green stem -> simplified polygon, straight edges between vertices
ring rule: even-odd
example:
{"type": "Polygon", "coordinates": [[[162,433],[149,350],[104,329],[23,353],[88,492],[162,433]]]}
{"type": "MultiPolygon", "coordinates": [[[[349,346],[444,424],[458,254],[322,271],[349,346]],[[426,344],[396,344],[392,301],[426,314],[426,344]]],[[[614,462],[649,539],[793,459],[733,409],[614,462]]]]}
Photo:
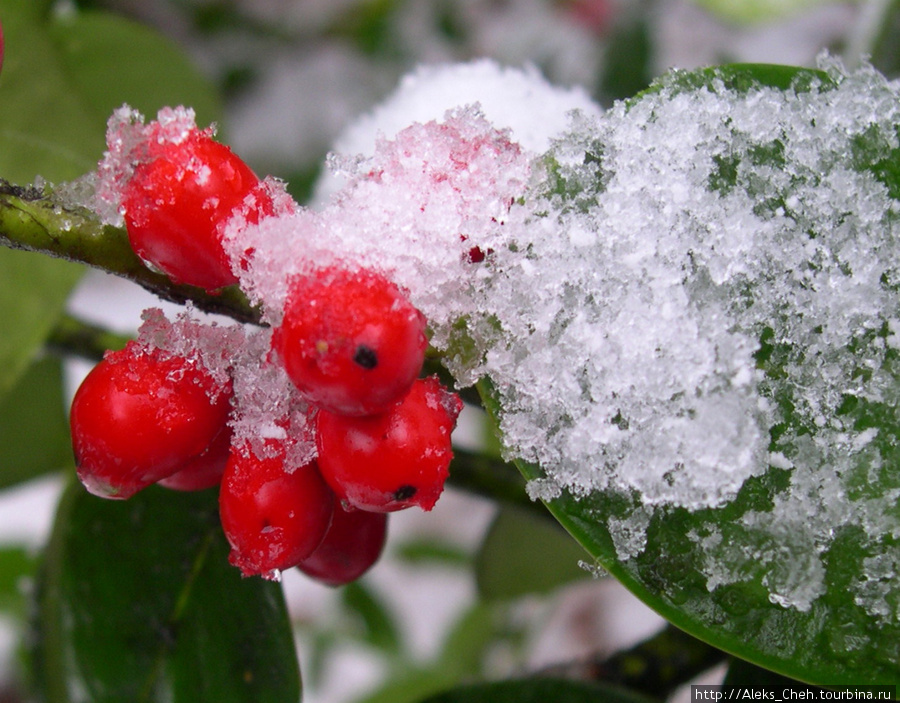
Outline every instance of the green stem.
{"type": "Polygon", "coordinates": [[[724,652],[693,637],[673,626],[669,625],[653,637],[638,644],[630,649],[618,652],[606,658],[597,657],[582,661],[546,668],[537,673],[541,676],[559,677],[599,681],[620,685],[631,690],[664,699],[680,686],[706,671],[726,660],[727,656],[724,652]]]}
{"type": "Polygon", "coordinates": [[[69,314],[63,314],[45,342],[50,350],[63,355],[75,355],[90,361],[100,361],[107,350],[116,350],[124,347],[132,337],[113,332],[103,327],[90,323],[69,314]]]}
{"type": "Polygon", "coordinates": [[[229,287],[214,295],[200,288],[174,283],[165,275],[149,269],[133,251],[124,230],[101,223],[94,213],[84,208],[64,206],[38,189],[17,187],[0,178],[0,245],[15,249],[32,251],[89,265],[131,280],[161,298],[179,304],[191,301],[201,311],[225,315],[241,322],[260,323],[259,311],[251,307],[243,293],[236,287],[229,287]]]}
{"type": "Polygon", "coordinates": [[[513,465],[487,455],[454,447],[454,456],[450,466],[448,484],[468,492],[488,498],[497,502],[518,506],[556,522],[541,502],[532,501],[528,496],[525,489],[525,480],[520,473],[513,465]]]}

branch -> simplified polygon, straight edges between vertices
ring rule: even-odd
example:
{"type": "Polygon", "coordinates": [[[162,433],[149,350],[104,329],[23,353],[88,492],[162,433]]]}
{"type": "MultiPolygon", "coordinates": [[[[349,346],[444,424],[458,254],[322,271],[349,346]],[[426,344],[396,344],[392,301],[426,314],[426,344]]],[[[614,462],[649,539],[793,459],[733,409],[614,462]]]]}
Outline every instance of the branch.
{"type": "Polygon", "coordinates": [[[74,355],[89,361],[99,362],[107,350],[116,350],[124,348],[131,337],[113,332],[103,327],[88,322],[69,314],[64,314],[59,320],[47,339],[46,344],[49,350],[65,356],[74,355]]]}
{"type": "Polygon", "coordinates": [[[700,674],[726,660],[726,653],[689,635],[669,624],[661,632],[629,649],[615,653],[608,657],[596,657],[586,660],[549,667],[538,672],[538,676],[557,677],[617,684],[637,692],[647,693],[656,698],[664,698],[680,686],[690,681],[700,674]]]}
{"type": "Polygon", "coordinates": [[[259,324],[259,311],[251,307],[243,293],[234,285],[215,295],[197,287],[173,283],[169,278],[148,268],[133,251],[124,230],[101,223],[95,214],[85,208],[64,206],[36,188],[20,188],[0,178],[0,245],[15,249],[27,250],[86,264],[131,280],[162,299],[179,304],[191,301],[200,310],[230,317],[238,321],[259,324]]]}

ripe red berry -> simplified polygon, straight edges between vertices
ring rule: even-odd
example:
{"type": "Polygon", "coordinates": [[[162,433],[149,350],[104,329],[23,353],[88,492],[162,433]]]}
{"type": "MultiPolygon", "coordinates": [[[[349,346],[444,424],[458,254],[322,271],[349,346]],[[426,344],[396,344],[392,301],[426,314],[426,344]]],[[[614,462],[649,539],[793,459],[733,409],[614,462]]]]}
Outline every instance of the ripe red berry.
{"type": "Polygon", "coordinates": [[[258,575],[273,579],[279,571],[293,567],[311,554],[320,545],[332,519],[334,496],[318,472],[315,461],[288,472],[285,467],[285,449],[282,442],[270,441],[265,445],[272,455],[259,457],[248,447],[234,448],[223,476],[219,499],[221,524],[232,549],[229,558],[230,563],[238,567],[244,576],[258,575]]]}
{"type": "Polygon", "coordinates": [[[257,222],[260,216],[274,213],[274,205],[263,184],[245,163],[226,146],[213,140],[206,132],[195,130],[180,142],[153,142],[147,145],[145,160],[139,163],[124,189],[122,203],[127,232],[134,251],[144,260],[163,271],[174,281],[213,290],[238,282],[222,242],[225,225],[234,214],[242,213],[249,222],[257,222]]]}
{"type": "Polygon", "coordinates": [[[204,452],[192,460],[185,466],[172,475],[158,481],[160,485],[173,490],[186,491],[197,491],[211,488],[220,484],[230,453],[230,448],[232,433],[229,427],[225,425],[204,452]]]}
{"type": "Polygon", "coordinates": [[[149,352],[132,343],[121,351],[110,353],[89,373],[74,396],[70,417],[73,446],[79,477],[90,492],[103,497],[125,499],[147,486],[171,475],[204,452],[226,423],[230,407],[230,388],[219,388],[205,369],[182,357],[165,357],[157,352],[149,352]]]}
{"type": "Polygon", "coordinates": [[[283,323],[273,337],[273,346],[277,351],[290,378],[308,401],[329,412],[348,415],[369,415],[383,412],[402,398],[409,389],[421,370],[427,345],[425,318],[409,301],[397,286],[379,274],[368,270],[352,271],[330,268],[293,279],[285,308],[283,323]]]}
{"type": "Polygon", "coordinates": [[[318,463],[323,476],[338,496],[353,507],[376,512],[389,512],[416,505],[427,511],[432,508],[442,492],[452,454],[451,433],[463,404],[459,397],[443,388],[437,378],[417,380],[403,401],[379,416],[350,417],[322,411],[318,414],[316,440],[319,454],[318,463]]]}
{"type": "Polygon", "coordinates": [[[327,585],[338,586],[352,582],[360,577],[373,566],[380,556],[385,543],[387,530],[387,514],[344,508],[336,497],[332,522],[320,546],[308,557],[298,564],[298,568],[307,575],[327,585]]]}

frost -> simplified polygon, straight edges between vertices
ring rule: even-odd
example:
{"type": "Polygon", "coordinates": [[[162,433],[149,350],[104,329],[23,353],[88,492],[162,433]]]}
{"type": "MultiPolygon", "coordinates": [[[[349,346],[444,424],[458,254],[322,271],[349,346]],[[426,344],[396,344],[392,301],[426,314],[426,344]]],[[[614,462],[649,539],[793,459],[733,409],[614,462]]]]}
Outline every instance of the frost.
{"type": "Polygon", "coordinates": [[[649,510],[641,508],[634,511],[624,519],[611,517],[608,522],[613,545],[620,560],[625,561],[642,552],[646,544],[646,530],[649,525],[652,515],[649,510]]]}
{"type": "Polygon", "coordinates": [[[107,148],[97,170],[92,207],[104,223],[119,227],[123,225],[121,202],[123,189],[138,163],[147,157],[147,147],[154,143],[179,143],[197,130],[194,111],[190,108],[180,107],[173,108],[167,107],[160,110],[155,121],[147,125],[143,115],[126,104],[114,111],[107,124],[107,148]]]}
{"type": "Polygon", "coordinates": [[[396,91],[371,113],[359,119],[343,133],[334,146],[334,153],[344,156],[331,161],[337,170],[324,176],[317,185],[317,203],[323,203],[343,186],[341,177],[357,156],[372,157],[378,140],[391,139],[411,124],[443,119],[445,112],[467,106],[476,106],[496,129],[508,129],[513,139],[529,152],[542,153],[549,148],[551,140],[567,129],[569,113],[576,110],[593,115],[600,115],[600,109],[581,88],[564,88],[551,85],[541,77],[534,66],[523,70],[503,67],[488,58],[464,64],[421,67],[404,78],[396,91]]]}
{"type": "Polygon", "coordinates": [[[215,389],[221,390],[229,386],[234,357],[245,344],[246,329],[238,325],[220,325],[199,319],[192,306],[188,305],[185,311],[177,316],[176,320],[170,321],[160,308],[148,308],[142,313],[143,322],[139,330],[138,343],[147,350],[154,350],[164,356],[186,359],[189,363],[202,367],[212,378],[215,389]]]}

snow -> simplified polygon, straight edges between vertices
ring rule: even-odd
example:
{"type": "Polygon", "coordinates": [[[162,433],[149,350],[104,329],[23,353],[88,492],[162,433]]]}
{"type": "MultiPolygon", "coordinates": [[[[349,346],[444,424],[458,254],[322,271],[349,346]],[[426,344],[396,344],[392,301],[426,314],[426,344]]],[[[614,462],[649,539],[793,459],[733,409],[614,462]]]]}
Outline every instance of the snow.
{"type": "MultiPolygon", "coordinates": [[[[824,556],[841,526],[862,525],[870,565],[890,564],[886,535],[900,532],[895,490],[874,497],[858,488],[863,473],[876,482],[895,450],[892,436],[856,420],[853,407],[888,412],[898,401],[892,364],[897,330],[897,205],[879,170],[898,145],[899,89],[866,66],[852,74],[825,58],[826,79],[795,92],[758,86],[735,91],[718,75],[699,88],[674,71],[639,98],[602,112],[580,92],[551,87],[532,69],[516,71],[488,62],[420,69],[387,102],[340,138],[315,208],[287,208],[251,227],[236,217],[226,229],[226,245],[243,288],[271,326],[278,326],[291,277],[334,264],[373,268],[400,285],[428,319],[432,343],[461,387],[489,378],[501,409],[499,420],[506,456],[538,465],[546,475],[528,486],[533,498],[613,492],[638,502],[632,515],[607,518],[619,559],[640,555],[656,509],[718,509],[733,500],[747,480],[773,470],[790,471],[789,486],[774,495],[771,509],[746,512],[737,521],[747,540],[727,540],[714,523],[692,534],[710,590],[744,580],[750,564],[765,564],[764,584],[773,603],[806,611],[825,591],[824,556]]],[[[307,408],[295,399],[282,371],[268,361],[268,329],[249,333],[227,356],[235,365],[235,430],[244,438],[275,436],[293,422],[303,459],[312,457],[307,408]]],[[[879,618],[891,615],[876,603],[884,578],[875,568],[855,585],[857,603],[879,618]]]]}
{"type": "MultiPolygon", "coordinates": [[[[430,85],[458,82],[472,92],[471,66],[428,73],[338,141],[364,154],[332,158],[348,183],[319,210],[301,213],[308,263],[334,251],[334,256],[381,268],[404,284],[433,326],[433,345],[447,353],[447,364],[463,386],[482,376],[491,379],[502,409],[500,421],[507,455],[539,465],[547,476],[529,486],[534,497],[609,491],[638,497],[641,508],[627,519],[612,518],[609,525],[621,560],[640,554],[652,510],[674,506],[694,510],[721,507],[734,498],[747,479],[774,468],[791,471],[791,486],[776,497],[773,510],[745,513],[740,522],[753,539],[734,544],[715,531],[698,536],[710,588],[744,579],[748,562],[766,563],[771,602],[807,611],[825,589],[824,555],[841,525],[863,524],[874,557],[885,550],[880,535],[900,528],[890,509],[894,496],[860,500],[849,491],[849,478],[861,464],[877,474],[892,443],[872,428],[857,428],[840,417],[843,403],[895,404],[897,394],[888,356],[896,329],[895,202],[871,165],[897,147],[898,89],[867,67],[851,74],[824,60],[832,84],[795,92],[761,87],[738,93],[717,80],[702,90],[684,88],[675,73],[638,101],[572,115],[563,101],[502,94],[506,111],[551,126],[563,115],[568,125],[543,155],[538,142],[525,146],[530,126],[493,120],[483,104],[452,110],[441,119],[395,130],[414,116],[417,97],[431,104],[430,85]],[[471,163],[461,174],[448,168],[455,138],[463,151],[482,141],[501,167],[471,163]],[[482,263],[459,261],[458,235],[488,254],[482,263]],[[777,374],[760,369],[766,355],[775,356],[777,374]]],[[[871,605],[879,578],[858,583],[858,602],[871,605]]]]}
{"type": "MultiPolygon", "coordinates": [[[[194,110],[183,106],[162,108],[158,113],[156,120],[146,124],[144,115],[126,104],[114,111],[107,124],[107,150],[98,168],[91,205],[103,222],[119,227],[124,223],[121,203],[124,187],[140,160],[146,157],[147,148],[154,143],[180,143],[197,130],[194,110]]],[[[215,130],[211,128],[206,132],[212,134],[215,130]]]]}
{"type": "MultiPolygon", "coordinates": [[[[442,119],[447,111],[475,105],[496,130],[509,129],[513,140],[529,151],[542,153],[550,147],[550,139],[566,129],[569,113],[576,110],[595,115],[600,115],[600,109],[581,87],[563,88],[551,85],[542,78],[535,67],[518,68],[504,67],[489,58],[462,64],[422,66],[403,78],[398,88],[370,113],[359,118],[346,129],[333,145],[333,151],[340,154],[372,156],[379,139],[393,139],[400,132],[416,122],[422,124],[442,119]]],[[[318,182],[316,201],[322,204],[341,187],[340,172],[330,172],[318,182]]]]}

